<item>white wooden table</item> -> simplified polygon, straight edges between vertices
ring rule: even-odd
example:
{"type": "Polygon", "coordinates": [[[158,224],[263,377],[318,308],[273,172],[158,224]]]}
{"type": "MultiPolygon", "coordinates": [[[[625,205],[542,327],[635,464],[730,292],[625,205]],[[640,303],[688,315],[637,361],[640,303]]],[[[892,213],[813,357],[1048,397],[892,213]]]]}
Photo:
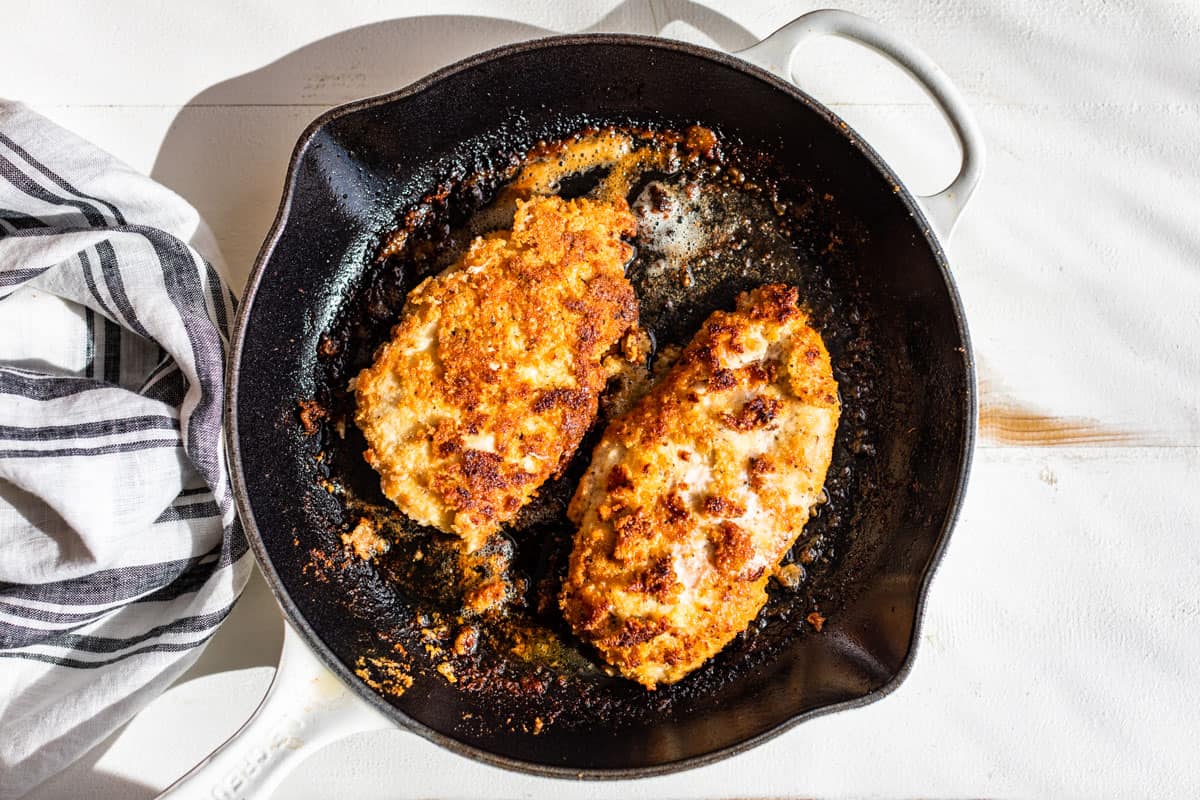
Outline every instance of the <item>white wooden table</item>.
{"type": "MultiPolygon", "coordinates": [[[[631,783],[572,784],[507,773],[465,761],[404,732],[354,737],[310,757],[276,792],[278,798],[370,798],[436,796],[743,797],[808,796],[1196,796],[1200,791],[1200,156],[1200,7],[1194,0],[1045,3],[1034,0],[945,0],[928,3],[851,0],[844,7],[876,19],[923,47],[966,92],[991,147],[988,173],[949,247],[980,362],[982,436],[963,516],[933,586],[915,670],[900,690],[871,707],[812,721],[745,755],[685,774],[631,783]]],[[[290,149],[305,124],[330,105],[396,88],[473,51],[550,32],[617,30],[669,35],[731,48],[745,46],[812,6],[769,2],[444,0],[432,8],[416,2],[159,3],[8,3],[0,11],[0,96],[19,99],[151,174],[196,204],[216,233],[235,285],[242,284],[275,210],[290,149]]],[[[251,711],[269,681],[281,638],[279,612],[258,577],[196,667],[123,730],[31,797],[148,798],[233,731],[251,711]]],[[[883,62],[839,41],[815,41],[799,65],[804,87],[828,103],[876,146],[917,192],[939,189],[957,167],[955,144],[922,94],[883,62]]]]}

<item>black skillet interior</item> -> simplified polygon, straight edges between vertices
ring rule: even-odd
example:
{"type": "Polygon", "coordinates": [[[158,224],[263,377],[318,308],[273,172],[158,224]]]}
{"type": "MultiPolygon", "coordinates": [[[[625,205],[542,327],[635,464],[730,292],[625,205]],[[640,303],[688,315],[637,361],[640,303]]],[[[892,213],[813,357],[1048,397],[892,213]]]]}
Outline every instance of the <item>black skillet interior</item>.
{"type": "MultiPolygon", "coordinates": [[[[806,716],[876,698],[901,679],[909,667],[924,591],[957,511],[969,464],[974,424],[973,377],[965,328],[943,255],[907,193],[877,157],[822,107],[784,83],[730,58],[685,45],[629,36],[561,37],[507,48],[453,66],[400,93],[335,110],[312,125],[296,148],[283,207],[245,296],[231,387],[231,447],[241,510],[260,563],[291,620],[341,678],[403,725],[466,755],[514,768],[553,774],[616,777],[666,772],[736,752],[806,716]],[[851,518],[831,566],[810,588],[809,602],[820,602],[829,620],[820,634],[804,633],[793,623],[762,635],[778,639],[767,658],[740,658],[741,647],[715,665],[724,679],[688,678],[655,710],[653,697],[624,681],[610,680],[582,711],[571,710],[542,736],[503,721],[531,709],[479,701],[443,680],[422,676],[400,697],[371,689],[352,672],[357,659],[378,644],[389,599],[366,579],[350,589],[313,578],[309,543],[318,531],[339,530],[343,513],[317,480],[312,443],[297,424],[297,400],[312,397],[316,345],[401,209],[423,196],[454,162],[486,166],[487,153],[517,153],[541,137],[562,132],[565,122],[628,120],[701,122],[769,155],[791,179],[827,199],[852,235],[842,258],[825,258],[824,275],[837,308],[862,322],[858,341],[830,342],[843,391],[864,391],[862,433],[853,444],[857,479],[842,511],[851,518]],[[870,380],[854,386],[845,379],[864,360],[872,364],[870,380]]],[[[828,236],[796,244],[818,261],[828,236]]],[[[732,295],[697,299],[713,307],[732,305],[732,295]]]]}

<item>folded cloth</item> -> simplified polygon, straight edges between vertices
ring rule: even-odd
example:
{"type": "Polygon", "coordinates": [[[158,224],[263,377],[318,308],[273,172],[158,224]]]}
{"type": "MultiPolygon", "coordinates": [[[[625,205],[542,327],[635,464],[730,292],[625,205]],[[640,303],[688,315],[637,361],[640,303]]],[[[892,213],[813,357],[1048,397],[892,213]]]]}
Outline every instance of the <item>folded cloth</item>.
{"type": "Polygon", "coordinates": [[[219,277],[219,256],[199,215],[179,196],[18,104],[0,104],[0,797],[17,797],[73,761],[120,726],[185,671],[229,612],[249,576],[251,561],[235,511],[221,441],[224,369],[236,300],[219,277]]]}

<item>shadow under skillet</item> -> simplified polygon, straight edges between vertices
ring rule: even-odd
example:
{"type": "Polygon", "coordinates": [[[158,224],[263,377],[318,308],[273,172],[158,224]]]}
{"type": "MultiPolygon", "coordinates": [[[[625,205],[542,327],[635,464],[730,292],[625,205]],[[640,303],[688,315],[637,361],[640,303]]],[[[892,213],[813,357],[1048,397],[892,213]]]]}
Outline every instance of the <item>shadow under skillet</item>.
{"type": "Polygon", "coordinates": [[[312,42],[260,68],[219,82],[197,94],[181,109],[169,127],[150,175],[192,202],[213,231],[229,267],[231,285],[239,293],[276,213],[292,148],[309,122],[328,108],[354,100],[397,90],[450,63],[501,45],[563,33],[617,32],[654,33],[673,23],[684,23],[721,48],[736,49],[756,41],[751,33],[727,17],[690,1],[654,4],[647,0],[627,0],[581,31],[555,31],[508,19],[447,15],[395,19],[352,28],[312,42]]]}

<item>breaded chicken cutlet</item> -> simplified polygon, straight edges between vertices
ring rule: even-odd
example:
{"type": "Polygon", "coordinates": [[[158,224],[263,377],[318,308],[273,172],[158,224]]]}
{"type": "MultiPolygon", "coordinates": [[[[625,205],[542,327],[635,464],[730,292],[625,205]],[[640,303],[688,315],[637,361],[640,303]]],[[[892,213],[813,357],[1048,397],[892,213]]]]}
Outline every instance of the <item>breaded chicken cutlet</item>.
{"type": "Polygon", "coordinates": [[[735,311],[713,313],[660,382],[624,415],[610,423],[569,506],[568,516],[579,527],[559,603],[570,626],[624,675],[650,688],[679,680],[722,649],[752,621],[766,601],[766,583],[820,501],[841,410],[827,348],[798,305],[796,289],[770,284],[739,296],[735,311]]]}
{"type": "Polygon", "coordinates": [[[476,238],[460,261],[412,290],[391,338],[356,379],[357,422],[369,445],[364,458],[380,473],[383,493],[413,520],[463,537],[467,553],[478,548],[529,501],[543,482],[561,472],[597,415],[599,397],[610,374],[604,360],[637,326],[637,303],[623,270],[633,250],[622,238],[634,235],[636,222],[624,201],[606,202],[540,197],[517,202],[512,230],[476,238]]]}

